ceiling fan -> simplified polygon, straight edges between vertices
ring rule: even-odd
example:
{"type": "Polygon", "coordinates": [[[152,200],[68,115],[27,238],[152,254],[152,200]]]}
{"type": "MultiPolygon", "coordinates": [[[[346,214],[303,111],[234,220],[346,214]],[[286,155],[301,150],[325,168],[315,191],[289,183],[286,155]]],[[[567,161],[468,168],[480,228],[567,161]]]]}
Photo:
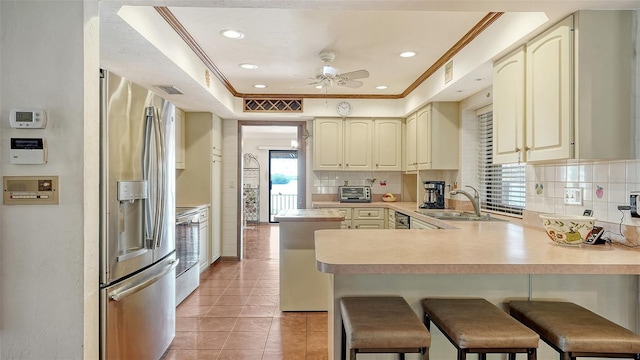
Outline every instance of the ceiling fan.
{"type": "Polygon", "coordinates": [[[327,51],[322,51],[319,55],[321,59],[325,64],[319,69],[317,74],[314,79],[317,80],[309,85],[315,85],[320,88],[326,88],[330,87],[334,84],[338,86],[342,86],[355,89],[361,87],[364,83],[358,80],[359,79],[369,78],[369,72],[363,69],[339,74],[337,69],[329,65],[335,58],[335,53],[327,51]]]}

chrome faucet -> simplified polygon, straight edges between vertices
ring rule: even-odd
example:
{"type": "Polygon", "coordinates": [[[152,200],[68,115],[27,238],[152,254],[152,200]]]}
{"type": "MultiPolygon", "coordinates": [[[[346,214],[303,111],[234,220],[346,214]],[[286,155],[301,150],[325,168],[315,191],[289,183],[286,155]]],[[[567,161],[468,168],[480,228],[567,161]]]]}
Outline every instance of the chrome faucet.
{"type": "Polygon", "coordinates": [[[450,192],[450,195],[455,195],[460,194],[464,195],[470,200],[472,204],[474,209],[475,215],[479,217],[481,216],[480,209],[479,201],[480,201],[479,193],[478,192],[474,187],[467,185],[466,187],[472,188],[471,189],[475,192],[474,196],[467,192],[462,190],[454,190],[450,192]]]}

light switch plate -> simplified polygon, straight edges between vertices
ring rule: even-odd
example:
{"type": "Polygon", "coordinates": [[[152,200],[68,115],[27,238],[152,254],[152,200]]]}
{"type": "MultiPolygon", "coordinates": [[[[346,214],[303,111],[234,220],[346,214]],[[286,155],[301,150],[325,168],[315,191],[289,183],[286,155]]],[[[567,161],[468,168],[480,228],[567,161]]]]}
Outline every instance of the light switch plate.
{"type": "Polygon", "coordinates": [[[567,205],[577,205],[581,206],[582,204],[582,188],[564,188],[564,204],[567,205]]]}

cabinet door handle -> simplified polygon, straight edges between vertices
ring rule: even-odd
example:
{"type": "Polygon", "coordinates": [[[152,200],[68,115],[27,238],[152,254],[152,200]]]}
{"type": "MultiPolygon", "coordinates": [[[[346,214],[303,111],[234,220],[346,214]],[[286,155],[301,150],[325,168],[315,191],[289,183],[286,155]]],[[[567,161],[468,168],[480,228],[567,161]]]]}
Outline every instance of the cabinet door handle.
{"type": "Polygon", "coordinates": [[[520,148],[516,147],[515,150],[515,152],[519,152],[522,150],[520,148]]]}

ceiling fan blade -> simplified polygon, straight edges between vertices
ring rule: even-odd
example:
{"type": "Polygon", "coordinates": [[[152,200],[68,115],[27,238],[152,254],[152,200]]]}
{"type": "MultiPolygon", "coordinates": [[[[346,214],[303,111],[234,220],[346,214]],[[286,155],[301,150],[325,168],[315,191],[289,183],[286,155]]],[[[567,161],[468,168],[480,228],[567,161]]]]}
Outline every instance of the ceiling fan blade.
{"type": "Polygon", "coordinates": [[[343,80],[341,79],[335,83],[337,83],[337,85],[351,88],[355,89],[360,87],[364,84],[362,81],[356,80],[343,80]]]}
{"type": "Polygon", "coordinates": [[[344,73],[336,76],[345,80],[351,80],[367,78],[369,77],[369,73],[368,71],[363,69],[364,70],[360,70],[344,73]]]}

